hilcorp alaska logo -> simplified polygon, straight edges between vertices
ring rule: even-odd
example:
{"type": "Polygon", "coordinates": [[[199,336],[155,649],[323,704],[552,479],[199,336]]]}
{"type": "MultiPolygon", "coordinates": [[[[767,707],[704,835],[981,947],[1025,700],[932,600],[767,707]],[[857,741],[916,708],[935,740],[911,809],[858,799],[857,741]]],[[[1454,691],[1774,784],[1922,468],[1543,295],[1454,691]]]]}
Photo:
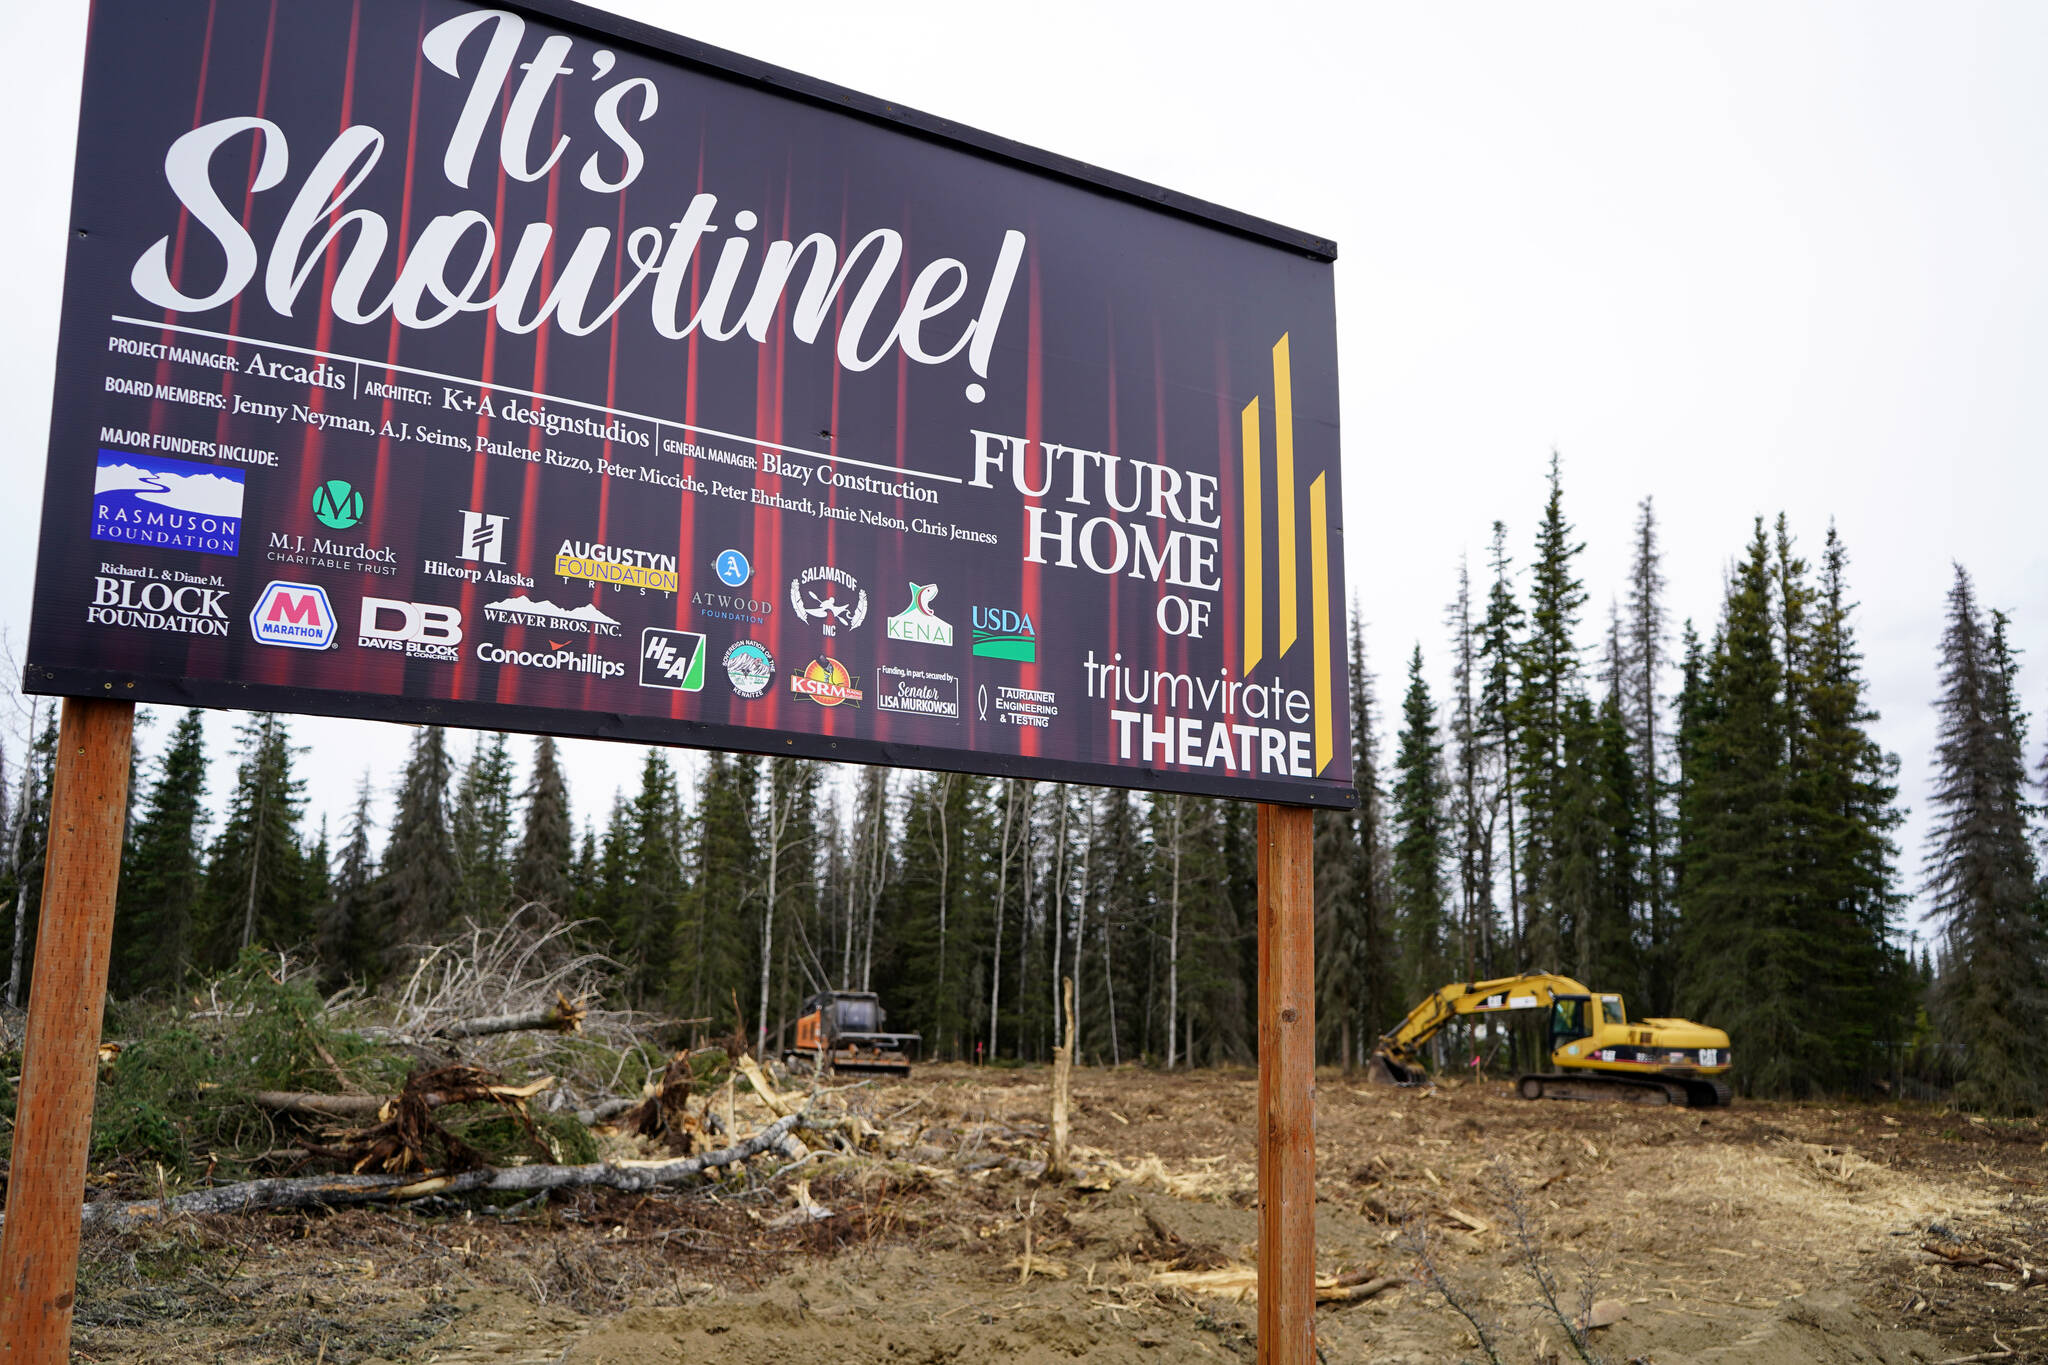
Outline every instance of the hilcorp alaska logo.
{"type": "Polygon", "coordinates": [[[238,555],[244,493],[244,473],[180,460],[102,449],[97,457],[91,537],[98,540],[224,555],[238,555]]]}
{"type": "Polygon", "coordinates": [[[937,616],[932,604],[939,591],[937,585],[910,583],[910,604],[901,612],[889,618],[885,626],[888,639],[938,645],[950,647],[953,643],[953,626],[937,616]]]}
{"type": "Polygon", "coordinates": [[[474,510],[463,510],[460,515],[459,563],[427,558],[422,563],[422,573],[428,576],[457,578],[473,583],[480,582],[527,589],[534,588],[534,580],[528,575],[504,567],[504,545],[508,522],[507,516],[474,510]]]}
{"type": "Polygon", "coordinates": [[[975,605],[972,609],[972,653],[977,656],[1029,663],[1036,663],[1037,632],[1030,616],[1013,610],[975,605]]]}

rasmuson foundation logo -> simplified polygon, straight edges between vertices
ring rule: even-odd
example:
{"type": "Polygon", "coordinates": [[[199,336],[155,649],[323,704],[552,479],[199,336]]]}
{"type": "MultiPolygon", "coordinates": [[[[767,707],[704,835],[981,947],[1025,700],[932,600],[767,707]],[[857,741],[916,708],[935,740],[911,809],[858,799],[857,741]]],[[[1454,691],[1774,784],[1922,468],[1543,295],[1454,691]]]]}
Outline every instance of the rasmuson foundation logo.
{"type": "MultiPolygon", "coordinates": [[[[917,365],[938,366],[966,356],[968,400],[978,403],[1028,240],[1019,229],[1002,229],[979,290],[966,262],[942,255],[916,266],[898,229],[818,221],[807,236],[763,242],[751,285],[743,281],[762,219],[750,208],[724,215],[716,193],[696,193],[683,210],[630,228],[592,225],[570,246],[548,220],[503,226],[516,240],[502,240],[489,193],[500,175],[528,184],[556,172],[569,195],[618,196],[651,169],[635,125],[691,115],[664,108],[660,82],[626,72],[616,53],[555,33],[524,53],[525,20],[509,12],[478,9],[458,13],[424,33],[419,54],[465,92],[437,161],[440,176],[473,196],[470,206],[431,218],[406,242],[378,209],[349,204],[360,187],[375,180],[393,137],[405,146],[407,129],[352,123],[316,154],[294,147],[284,126],[253,111],[213,119],[175,138],[163,160],[166,184],[222,266],[191,294],[173,280],[171,230],[134,261],[129,282],[140,299],[177,313],[209,313],[241,295],[260,276],[267,306],[279,316],[303,316],[307,291],[337,319],[359,327],[389,316],[403,329],[430,330],[468,313],[488,314],[504,332],[525,336],[546,324],[573,338],[589,335],[619,316],[640,318],[628,337],[767,340],[778,329],[811,346],[831,324],[836,362],[847,371],[867,371],[894,353],[917,365]],[[307,167],[264,250],[244,224],[241,197],[275,191],[299,167],[307,167]],[[567,100],[565,124],[598,132],[552,135],[538,123],[567,100]],[[496,166],[478,166],[486,140],[496,145],[496,166]],[[311,265],[332,251],[335,270],[321,273],[311,265]],[[477,267],[493,259],[508,263],[501,272],[477,267]],[[220,193],[232,181],[234,208],[220,193]]],[[[683,166],[654,166],[655,184],[681,181],[683,166]]],[[[435,164],[434,148],[422,147],[421,165],[435,164]]]]}
{"type": "Polygon", "coordinates": [[[245,476],[242,472],[179,460],[100,449],[96,468],[91,537],[102,541],[237,556],[242,518],[245,476]]]}

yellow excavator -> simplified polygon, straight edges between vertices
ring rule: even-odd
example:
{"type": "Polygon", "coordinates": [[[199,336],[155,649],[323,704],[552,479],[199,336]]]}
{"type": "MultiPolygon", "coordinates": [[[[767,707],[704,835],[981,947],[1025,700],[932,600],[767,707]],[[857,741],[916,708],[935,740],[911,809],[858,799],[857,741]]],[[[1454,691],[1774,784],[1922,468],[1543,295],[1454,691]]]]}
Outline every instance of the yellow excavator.
{"type": "Polygon", "coordinates": [[[1547,973],[1445,985],[1417,1005],[1401,1024],[1378,1039],[1371,1057],[1372,1079],[1404,1086],[1420,1085],[1428,1079],[1419,1053],[1425,1043],[1454,1018],[1533,1010],[1548,1011],[1546,1042],[1553,1071],[1522,1075],[1515,1085],[1524,1099],[1618,1100],[1643,1104],[1706,1107],[1730,1104],[1731,1090],[1724,1078],[1733,1064],[1728,1035],[1720,1030],[1682,1019],[1652,1018],[1630,1021],[1621,995],[1593,991],[1571,979],[1547,973]]]}

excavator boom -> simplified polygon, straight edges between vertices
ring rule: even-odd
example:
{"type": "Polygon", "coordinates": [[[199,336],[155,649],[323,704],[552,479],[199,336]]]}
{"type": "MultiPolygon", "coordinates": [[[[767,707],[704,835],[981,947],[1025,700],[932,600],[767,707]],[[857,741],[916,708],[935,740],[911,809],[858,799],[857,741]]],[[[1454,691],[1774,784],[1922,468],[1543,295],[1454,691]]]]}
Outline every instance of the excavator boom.
{"type": "Polygon", "coordinates": [[[1546,1011],[1552,1071],[1521,1076],[1515,1088],[1523,1098],[1614,1099],[1653,1104],[1711,1105],[1728,1103],[1731,1092],[1724,1078],[1733,1063],[1726,1033],[1681,1019],[1629,1020],[1620,995],[1596,992],[1568,977],[1540,973],[1445,985],[1416,1005],[1401,1023],[1380,1038],[1371,1056],[1371,1078],[1399,1085],[1419,1085],[1428,1080],[1421,1049],[1447,1024],[1456,1018],[1528,1010],[1546,1011]]]}

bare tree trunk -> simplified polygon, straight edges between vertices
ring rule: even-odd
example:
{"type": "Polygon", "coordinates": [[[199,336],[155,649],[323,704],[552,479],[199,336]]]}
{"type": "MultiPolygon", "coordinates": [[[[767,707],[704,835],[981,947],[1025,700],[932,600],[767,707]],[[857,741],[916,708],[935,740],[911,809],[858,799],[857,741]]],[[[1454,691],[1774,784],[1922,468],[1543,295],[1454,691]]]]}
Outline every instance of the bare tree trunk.
{"type": "Polygon", "coordinates": [[[1176,794],[1173,798],[1172,835],[1172,866],[1170,900],[1168,996],[1167,1003],[1167,1049],[1166,1066],[1169,1071],[1174,1069],[1178,1059],[1176,1055],[1178,1013],[1178,963],[1180,908],[1180,879],[1182,848],[1182,797],[1176,794]]]}
{"type": "Polygon", "coordinates": [[[268,740],[268,727],[260,728],[256,758],[259,774],[256,809],[252,820],[250,854],[251,864],[245,904],[245,916],[240,945],[243,950],[250,948],[255,940],[257,890],[265,819],[267,814],[268,776],[264,750],[268,740]]]}
{"type": "Polygon", "coordinates": [[[1098,924],[1101,940],[1108,1026],[1111,1044],[1111,1060],[1113,1066],[1120,1066],[1121,1061],[1115,1001],[1115,975],[1113,969],[1107,906],[1098,916],[1098,924]]]}
{"type": "MultiPolygon", "coordinates": [[[[1049,1180],[1062,1180],[1071,1175],[1070,1137],[1070,1095],[1074,1048],[1070,1042],[1054,1049],[1050,1126],[1051,1146],[1046,1174],[1049,1180]]],[[[1070,977],[1063,980],[1065,1026],[1070,1040],[1075,1030],[1074,980],[1070,977]]]]}
{"type": "Polygon", "coordinates": [[[1051,934],[1051,975],[1054,1032],[1053,1041],[1055,1049],[1065,1045],[1066,1037],[1059,996],[1062,970],[1065,926],[1065,864],[1070,803],[1068,790],[1065,784],[1059,784],[1058,791],[1060,804],[1058,832],[1056,837],[1051,934]]]}
{"type": "MultiPolygon", "coordinates": [[[[1077,983],[1084,981],[1083,962],[1086,911],[1090,896],[1090,868],[1095,833],[1097,806],[1093,789],[1084,788],[1084,799],[1088,804],[1086,836],[1081,859],[1079,890],[1076,897],[1072,936],[1073,945],[1072,978],[1077,983]]],[[[1068,1040],[1076,1063],[1081,1063],[1079,1028],[1081,1013],[1077,1002],[1073,1016],[1073,1031],[1068,1040]]]]}
{"type": "Polygon", "coordinates": [[[1023,905],[1020,917],[1018,962],[1019,982],[1017,998],[1019,1002],[1018,1057],[1021,1062],[1027,1055],[1028,1003],[1028,972],[1030,956],[1030,940],[1035,884],[1035,843],[1034,836],[1035,782],[1027,782],[1025,790],[1022,864],[1020,873],[1023,889],[1023,905]]]}
{"type": "Polygon", "coordinates": [[[41,701],[32,701],[29,728],[30,741],[25,753],[10,856],[10,871],[17,883],[9,973],[6,991],[6,1005],[11,1010],[19,1007],[25,953],[26,921],[28,910],[28,876],[24,858],[27,818],[33,799],[32,786],[36,769],[34,742],[41,701]]]}
{"type": "Polygon", "coordinates": [[[790,818],[789,801],[794,795],[794,783],[777,783],[778,766],[788,760],[778,759],[771,763],[769,788],[769,862],[763,923],[755,1056],[760,1059],[766,1056],[775,917],[778,899],[779,868],[782,839],[790,818]]]}
{"type": "Polygon", "coordinates": [[[1015,779],[1005,779],[1004,820],[999,842],[999,875],[998,896],[996,901],[988,1028],[988,1059],[992,1061],[997,1053],[1002,943],[1010,852],[1010,833],[1015,811],[1017,792],[1015,779]]]}
{"type": "Polygon", "coordinates": [[[939,800],[934,811],[939,830],[940,874],[938,914],[939,922],[939,952],[937,978],[938,1019],[940,1035],[938,1042],[942,1048],[957,1040],[957,1032],[953,1038],[946,1036],[952,1024],[950,1002],[946,992],[948,935],[948,893],[950,878],[950,824],[948,807],[953,776],[945,773],[938,780],[939,800]]]}

